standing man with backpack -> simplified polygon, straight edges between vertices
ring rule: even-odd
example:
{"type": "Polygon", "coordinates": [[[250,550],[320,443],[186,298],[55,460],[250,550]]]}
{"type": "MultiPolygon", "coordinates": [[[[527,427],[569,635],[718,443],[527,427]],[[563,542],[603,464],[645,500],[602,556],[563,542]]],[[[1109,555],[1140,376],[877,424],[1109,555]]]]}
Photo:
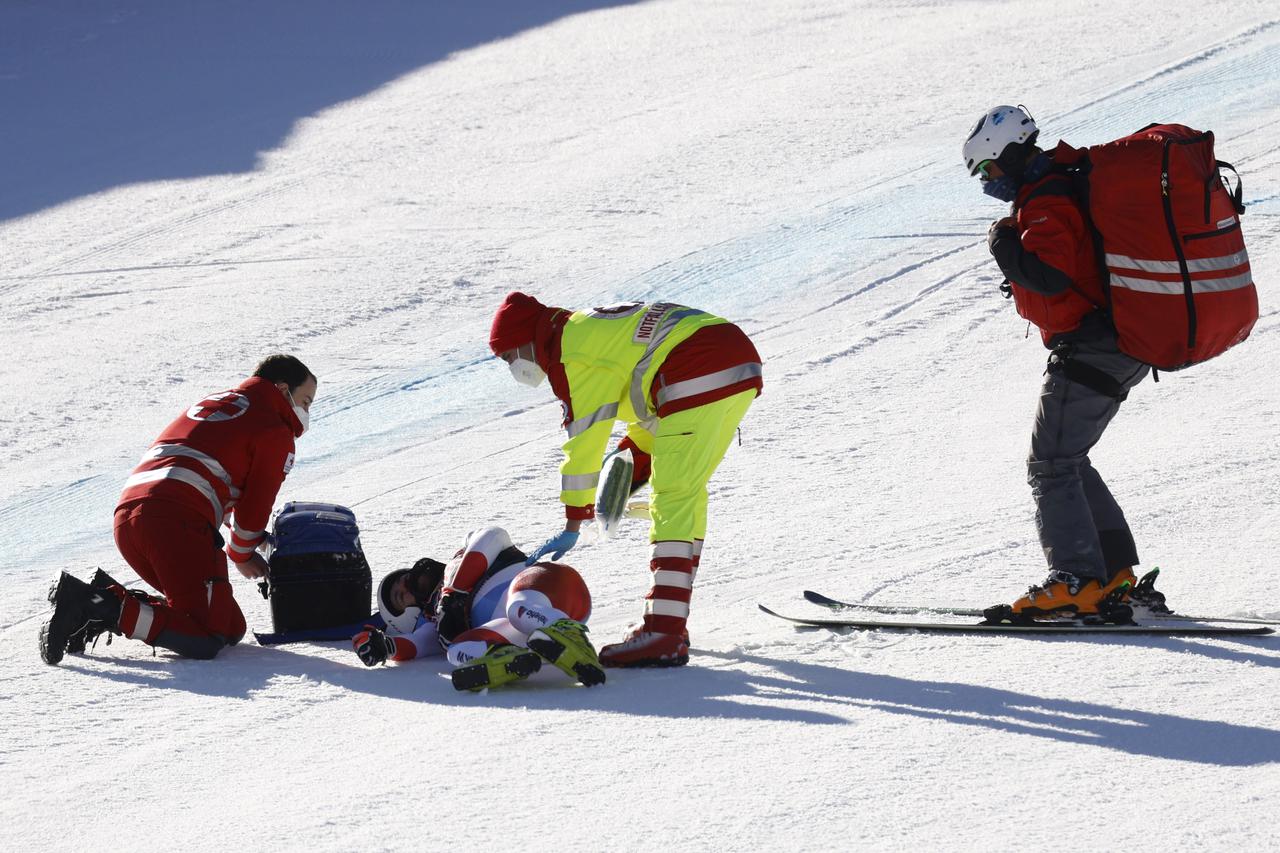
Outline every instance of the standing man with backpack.
{"type": "Polygon", "coordinates": [[[58,664],[67,651],[76,652],[105,631],[173,651],[185,657],[208,659],[241,639],[247,627],[228,580],[227,556],[245,577],[258,578],[267,572],[267,561],[257,552],[279,489],[294,463],[295,441],[308,427],[309,409],[317,389],[317,379],[301,361],[290,355],[271,355],[261,362],[253,376],[233,389],[210,395],[189,408],[160,433],[126,482],[115,513],[115,540],[122,556],[143,580],[162,593],[163,597],[127,590],[100,569],[89,584],[63,571],[49,595],[55,610],[40,632],[41,657],[47,664],[58,664]],[[225,522],[230,527],[226,540],[219,529],[225,522]]]}
{"type": "Polygon", "coordinates": [[[1096,614],[1100,603],[1124,583],[1133,583],[1138,557],[1135,542],[1123,512],[1088,457],[1130,390],[1148,374],[1149,367],[1120,351],[1115,330],[1106,311],[1093,241],[1084,210],[1071,192],[1070,180],[1053,168],[1064,144],[1049,153],[1037,147],[1038,127],[1021,107],[998,106],[984,114],[963,146],[969,175],[978,175],[985,195],[1013,204],[1011,214],[991,224],[987,244],[1004,277],[1019,314],[1038,327],[1050,354],[1032,434],[1027,476],[1034,496],[1039,537],[1050,571],[1045,581],[1011,604],[1015,615],[1035,616],[1072,608],[1079,614],[1096,614]]]}
{"type": "MultiPolygon", "coordinates": [[[[1155,366],[1171,370],[1213,357],[1246,337],[1257,315],[1256,297],[1239,229],[1240,197],[1225,192],[1213,152],[1213,137],[1178,125],[1153,125],[1116,142],[1084,150],[1060,142],[1051,152],[1037,147],[1038,127],[1024,109],[1003,104],[986,111],[962,146],[968,173],[981,177],[983,193],[1012,205],[1011,214],[991,224],[987,241],[1020,315],[1037,326],[1050,353],[1032,437],[1028,468],[1039,536],[1050,570],[1048,578],[1010,606],[1014,616],[1032,617],[1058,612],[1096,614],[1105,600],[1130,597],[1138,558],[1135,542],[1123,512],[1088,457],[1127,395],[1155,366]]],[[[1159,597],[1144,583],[1134,597],[1159,597]]]]}

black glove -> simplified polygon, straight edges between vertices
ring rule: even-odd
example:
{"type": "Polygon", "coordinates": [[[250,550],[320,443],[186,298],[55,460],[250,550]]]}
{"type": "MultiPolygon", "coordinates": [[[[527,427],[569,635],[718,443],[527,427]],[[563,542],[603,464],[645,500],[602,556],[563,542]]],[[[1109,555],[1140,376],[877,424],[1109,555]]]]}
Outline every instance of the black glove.
{"type": "Polygon", "coordinates": [[[355,638],[355,650],[360,659],[366,666],[370,667],[380,664],[385,664],[388,659],[395,651],[395,644],[394,639],[390,638],[380,629],[369,627],[366,631],[355,638]]]}
{"type": "Polygon", "coordinates": [[[1018,232],[1016,221],[1013,217],[1006,217],[992,222],[988,232],[988,247],[991,254],[996,255],[996,242],[1006,237],[1018,238],[1018,232]]]}
{"type": "Polygon", "coordinates": [[[470,602],[470,593],[461,591],[446,591],[441,597],[438,607],[437,629],[442,642],[451,643],[455,637],[470,628],[469,612],[470,602]]]}

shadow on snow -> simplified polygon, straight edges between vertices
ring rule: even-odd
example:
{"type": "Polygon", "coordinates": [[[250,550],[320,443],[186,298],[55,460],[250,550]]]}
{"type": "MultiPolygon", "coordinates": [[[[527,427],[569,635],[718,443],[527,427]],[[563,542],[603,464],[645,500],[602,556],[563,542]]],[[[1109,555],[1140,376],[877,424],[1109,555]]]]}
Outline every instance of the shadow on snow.
{"type": "Polygon", "coordinates": [[[460,51],[504,38],[586,10],[631,4],[637,0],[498,0],[482,4],[398,2],[372,4],[334,0],[234,0],[218,3],[139,1],[93,5],[53,2],[0,5],[0,159],[0,222],[86,195],[130,183],[251,171],[260,153],[279,146],[298,120],[337,103],[361,96],[400,76],[460,51]]]}
{"type": "MultiPolygon", "coordinates": [[[[351,658],[349,663],[280,648],[249,645],[226,651],[216,662],[98,656],[89,668],[68,657],[63,667],[118,682],[206,695],[246,698],[271,689],[273,680],[307,678],[355,693],[439,705],[608,713],[675,719],[711,718],[832,725],[849,724],[853,712],[874,711],[1105,748],[1133,754],[1222,766],[1251,766],[1280,761],[1280,731],[1256,726],[1127,709],[1110,705],[1045,697],[982,685],[909,679],[739,652],[695,651],[695,657],[724,664],[672,670],[609,671],[609,684],[593,689],[570,687],[557,677],[499,689],[482,696],[454,692],[438,660],[369,670],[351,658]]],[[[1254,642],[1239,641],[1238,648],[1171,638],[1118,640],[1136,646],[1168,648],[1256,666],[1280,667],[1280,656],[1254,642]]]]}

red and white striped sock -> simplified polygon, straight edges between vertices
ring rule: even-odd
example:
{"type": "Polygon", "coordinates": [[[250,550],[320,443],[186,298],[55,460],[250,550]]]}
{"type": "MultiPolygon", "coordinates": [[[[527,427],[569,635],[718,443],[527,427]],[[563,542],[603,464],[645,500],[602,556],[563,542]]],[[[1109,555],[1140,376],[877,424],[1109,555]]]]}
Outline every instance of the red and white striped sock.
{"type": "Polygon", "coordinates": [[[650,568],[653,573],[653,586],[646,597],[645,630],[657,633],[679,635],[685,630],[691,597],[694,571],[694,544],[688,541],[669,540],[653,543],[650,568]]]}

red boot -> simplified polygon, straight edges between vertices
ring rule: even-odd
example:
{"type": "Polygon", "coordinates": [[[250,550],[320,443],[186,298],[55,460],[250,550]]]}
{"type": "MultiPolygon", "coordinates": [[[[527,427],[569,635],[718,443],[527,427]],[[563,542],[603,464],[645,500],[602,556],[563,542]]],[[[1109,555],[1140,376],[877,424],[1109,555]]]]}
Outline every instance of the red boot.
{"type": "Polygon", "coordinates": [[[680,634],[665,634],[649,630],[645,623],[633,627],[620,643],[603,646],[598,657],[604,667],[670,667],[687,665],[689,652],[689,638],[687,629],[680,634]]]}

